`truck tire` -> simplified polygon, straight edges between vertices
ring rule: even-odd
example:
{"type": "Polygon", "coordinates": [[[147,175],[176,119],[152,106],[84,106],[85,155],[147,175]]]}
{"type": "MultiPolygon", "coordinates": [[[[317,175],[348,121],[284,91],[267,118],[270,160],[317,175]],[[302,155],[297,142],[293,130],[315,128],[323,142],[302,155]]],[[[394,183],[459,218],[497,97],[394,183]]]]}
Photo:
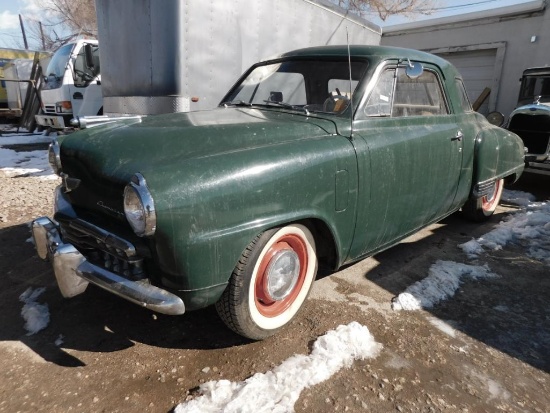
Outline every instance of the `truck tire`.
{"type": "Polygon", "coordinates": [[[462,208],[462,214],[468,219],[477,222],[482,222],[490,218],[493,214],[501,198],[504,182],[503,178],[496,181],[490,194],[476,199],[469,199],[462,208]]]}
{"type": "Polygon", "coordinates": [[[298,312],[306,299],[317,272],[317,260],[314,237],[305,225],[294,224],[269,230],[257,236],[246,248],[232,274],[229,284],[215,307],[220,317],[230,329],[243,336],[255,340],[261,340],[274,334],[290,322],[298,312]]]}

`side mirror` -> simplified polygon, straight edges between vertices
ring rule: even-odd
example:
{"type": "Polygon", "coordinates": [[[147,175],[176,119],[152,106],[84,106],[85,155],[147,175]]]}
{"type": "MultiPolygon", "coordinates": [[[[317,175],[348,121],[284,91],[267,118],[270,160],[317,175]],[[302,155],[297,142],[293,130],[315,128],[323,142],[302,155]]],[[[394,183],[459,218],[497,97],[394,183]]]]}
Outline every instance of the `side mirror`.
{"type": "Polygon", "coordinates": [[[95,68],[93,54],[92,45],[87,43],[84,47],[85,51],[85,63],[88,69],[95,73],[95,68]]]}
{"type": "Polygon", "coordinates": [[[500,127],[504,126],[505,119],[503,114],[499,112],[495,111],[496,112],[492,112],[487,115],[486,114],[486,118],[490,124],[500,127]]]}
{"type": "Polygon", "coordinates": [[[406,68],[406,74],[409,78],[414,79],[419,78],[422,74],[424,69],[422,64],[418,62],[412,62],[408,60],[406,68]]]}

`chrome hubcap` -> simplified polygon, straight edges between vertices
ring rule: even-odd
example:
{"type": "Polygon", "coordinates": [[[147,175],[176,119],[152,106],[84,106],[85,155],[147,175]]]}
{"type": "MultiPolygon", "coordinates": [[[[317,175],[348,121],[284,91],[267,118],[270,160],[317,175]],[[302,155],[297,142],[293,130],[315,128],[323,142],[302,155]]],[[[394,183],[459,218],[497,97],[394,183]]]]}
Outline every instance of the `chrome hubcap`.
{"type": "Polygon", "coordinates": [[[292,250],[283,250],[275,255],[270,262],[266,272],[267,274],[267,293],[274,301],[280,301],[287,297],[292,291],[296,285],[300,272],[300,263],[298,255],[292,250]]]}

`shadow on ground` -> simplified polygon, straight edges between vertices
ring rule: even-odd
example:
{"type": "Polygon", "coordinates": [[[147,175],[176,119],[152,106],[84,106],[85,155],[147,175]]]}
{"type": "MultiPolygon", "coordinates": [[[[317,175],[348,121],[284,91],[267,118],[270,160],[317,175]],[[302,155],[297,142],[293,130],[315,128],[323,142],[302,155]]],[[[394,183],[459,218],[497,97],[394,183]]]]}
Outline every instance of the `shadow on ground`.
{"type": "MultiPolygon", "coordinates": [[[[435,306],[430,312],[438,318],[446,321],[460,331],[483,343],[546,372],[550,372],[550,307],[547,302],[550,295],[550,268],[546,264],[526,256],[526,249],[520,244],[511,244],[499,251],[490,251],[474,262],[463,255],[461,262],[474,265],[486,264],[501,277],[486,280],[465,282],[454,297],[435,306]]],[[[430,266],[438,260],[455,260],[446,254],[460,244],[489,232],[503,218],[502,214],[492,217],[490,221],[481,225],[471,223],[454,214],[441,222],[442,226],[429,237],[410,243],[402,243],[374,257],[381,264],[367,273],[365,277],[396,296],[412,284],[427,276],[430,266]]],[[[540,202],[550,199],[550,177],[526,173],[511,189],[533,193],[540,202]]],[[[549,243],[548,239],[540,243],[549,243]]]]}
{"type": "Polygon", "coordinates": [[[251,342],[229,331],[218,317],[214,307],[188,313],[183,316],[169,316],[157,314],[121,299],[90,284],[85,293],[71,299],[64,299],[58,291],[50,265],[37,258],[32,244],[26,241],[30,236],[27,224],[0,229],[0,243],[4,246],[0,253],[0,273],[3,277],[0,295],[0,341],[21,341],[44,359],[62,366],[73,367],[82,366],[81,362],[53,343],[62,336],[64,348],[93,352],[112,352],[131,347],[136,342],[166,348],[197,349],[214,349],[241,345],[251,342]],[[18,298],[27,288],[47,287],[45,292],[35,301],[48,304],[50,316],[50,325],[38,334],[27,336],[21,312],[23,304],[18,298]]]}

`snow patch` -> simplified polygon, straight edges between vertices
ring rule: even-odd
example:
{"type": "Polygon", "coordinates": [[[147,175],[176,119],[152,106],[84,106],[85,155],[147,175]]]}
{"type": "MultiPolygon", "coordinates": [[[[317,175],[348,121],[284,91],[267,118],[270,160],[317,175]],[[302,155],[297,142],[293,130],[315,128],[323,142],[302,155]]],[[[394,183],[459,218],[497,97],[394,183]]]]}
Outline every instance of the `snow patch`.
{"type": "Polygon", "coordinates": [[[50,319],[49,309],[47,304],[40,304],[36,302],[37,298],[45,291],[44,287],[33,290],[30,286],[25,292],[20,295],[19,300],[24,303],[21,313],[22,316],[25,320],[25,325],[24,327],[27,331],[28,336],[32,335],[46,328],[49,323],[50,319]]]}
{"type": "Polygon", "coordinates": [[[258,373],[242,382],[232,382],[227,380],[211,381],[200,386],[201,396],[193,400],[181,404],[176,407],[175,413],[243,412],[277,412],[286,413],[294,411],[294,405],[303,390],[328,379],[342,368],[350,366],[354,360],[377,357],[383,345],[376,342],[367,327],[355,322],[346,325],[342,325],[318,338],[313,345],[313,349],[310,355],[294,355],[273,370],[265,373],[258,373]]]}
{"type": "Polygon", "coordinates": [[[479,380],[484,387],[488,395],[487,401],[502,400],[510,400],[511,396],[510,392],[502,385],[498,382],[487,375],[486,373],[478,371],[478,370],[472,367],[470,373],[473,378],[479,380]]]}
{"type": "Polygon", "coordinates": [[[545,202],[543,203],[530,203],[526,208],[519,212],[513,213],[500,222],[496,228],[478,239],[474,239],[463,244],[459,245],[470,259],[476,259],[487,250],[499,250],[510,243],[526,244],[527,249],[527,253],[530,257],[550,265],[550,203],[545,202]]]}
{"type": "Polygon", "coordinates": [[[402,293],[393,299],[391,307],[395,310],[406,310],[410,311],[431,308],[441,301],[453,296],[464,278],[476,280],[483,278],[496,277],[497,275],[491,272],[488,265],[480,266],[469,265],[450,261],[442,261],[440,260],[431,266],[427,277],[411,285],[402,293]]]}
{"type": "Polygon", "coordinates": [[[456,329],[450,324],[453,322],[446,322],[437,318],[433,317],[429,317],[428,320],[431,324],[444,333],[451,337],[456,337],[456,329]]]}
{"type": "Polygon", "coordinates": [[[64,343],[64,337],[61,333],[57,338],[54,343],[57,347],[61,347],[64,343]]]}
{"type": "MultiPolygon", "coordinates": [[[[0,170],[7,176],[17,176],[22,175],[39,177],[41,179],[57,179],[57,177],[53,172],[49,164],[47,150],[23,151],[19,152],[17,151],[0,147],[0,170]]],[[[49,137],[42,134],[31,134],[23,135],[15,133],[10,135],[3,132],[0,136],[0,146],[5,145],[47,143],[52,141],[52,137],[49,137]]]]}
{"type": "Polygon", "coordinates": [[[523,206],[527,206],[536,200],[536,198],[533,194],[517,190],[504,189],[502,193],[501,200],[503,202],[515,205],[523,206]]]}
{"type": "Polygon", "coordinates": [[[50,143],[52,140],[52,136],[46,136],[45,132],[37,133],[15,133],[11,133],[3,131],[0,131],[0,145],[10,145],[25,144],[46,143],[50,143]]]}

